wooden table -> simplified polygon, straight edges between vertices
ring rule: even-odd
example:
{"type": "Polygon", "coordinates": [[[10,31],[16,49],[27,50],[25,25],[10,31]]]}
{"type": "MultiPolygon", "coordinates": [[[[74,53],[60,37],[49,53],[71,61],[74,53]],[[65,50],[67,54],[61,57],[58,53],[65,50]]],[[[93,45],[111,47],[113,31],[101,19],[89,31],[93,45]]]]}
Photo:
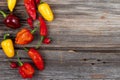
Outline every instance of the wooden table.
{"type": "MultiPolygon", "coordinates": [[[[52,44],[48,45],[43,44],[39,50],[45,61],[45,70],[43,71],[38,71],[35,66],[34,66],[36,70],[35,74],[32,80],[120,80],[120,0],[42,0],[48,2],[53,10],[55,17],[55,18],[53,22],[47,22],[47,25],[49,29],[49,36],[53,38],[53,40],[52,44]]],[[[5,26],[2,21],[4,17],[0,16],[0,41],[2,41],[4,33],[10,33],[13,40],[15,36],[18,31],[23,28],[29,28],[28,24],[26,22],[27,15],[23,4],[23,0],[18,0],[18,2],[14,11],[14,15],[15,13],[21,19],[22,27],[16,30],[11,29],[6,27],[5,26]]],[[[1,49],[0,51],[0,80],[20,80],[22,79],[18,73],[18,69],[11,69],[9,66],[9,61],[17,61],[17,58],[15,57],[11,59],[8,59],[5,55],[1,49]]],[[[15,43],[15,49],[19,52],[19,56],[20,56],[23,62],[29,62],[33,64],[32,60],[28,57],[27,53],[23,50],[23,46],[17,45],[15,43]]],[[[38,32],[34,33],[35,38],[33,42],[29,44],[24,46],[25,47],[29,48],[31,47],[35,47],[40,37],[38,32]]],[[[9,11],[6,5],[7,5],[6,0],[0,0],[0,10],[3,10],[9,13],[9,11]]]]}

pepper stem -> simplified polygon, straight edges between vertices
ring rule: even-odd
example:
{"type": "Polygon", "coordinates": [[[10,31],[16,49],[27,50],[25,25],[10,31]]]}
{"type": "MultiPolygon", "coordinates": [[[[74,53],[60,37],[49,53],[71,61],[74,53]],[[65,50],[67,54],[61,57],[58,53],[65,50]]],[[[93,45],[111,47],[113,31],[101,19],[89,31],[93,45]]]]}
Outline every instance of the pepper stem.
{"type": "Polygon", "coordinates": [[[23,47],[26,52],[30,51],[27,49],[27,48],[23,47]]]}
{"type": "Polygon", "coordinates": [[[45,3],[41,0],[40,0],[40,4],[45,3]]]}
{"type": "Polygon", "coordinates": [[[5,13],[5,11],[4,13],[1,9],[0,11],[0,15],[1,13],[5,19],[7,16],[5,13]]]}
{"type": "Polygon", "coordinates": [[[31,32],[31,34],[35,34],[33,33],[39,28],[38,27],[34,28],[31,32]]]}
{"type": "Polygon", "coordinates": [[[19,65],[22,66],[23,64],[20,59],[18,55],[18,51],[17,53],[17,56],[19,65]]]}
{"type": "Polygon", "coordinates": [[[39,41],[37,46],[36,49],[38,49],[43,41],[44,37],[45,36],[41,36],[40,41],[39,41]]]}
{"type": "Polygon", "coordinates": [[[10,37],[10,34],[4,34],[3,40],[4,39],[5,40],[9,35],[10,37]]]}

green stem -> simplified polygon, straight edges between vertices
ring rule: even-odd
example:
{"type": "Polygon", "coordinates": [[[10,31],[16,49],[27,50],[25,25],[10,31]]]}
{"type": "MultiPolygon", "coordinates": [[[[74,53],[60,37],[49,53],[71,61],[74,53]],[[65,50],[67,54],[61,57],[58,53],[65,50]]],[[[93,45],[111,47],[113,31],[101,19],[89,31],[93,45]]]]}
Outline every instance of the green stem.
{"type": "Polygon", "coordinates": [[[5,18],[8,16],[5,14],[6,13],[0,10],[0,12],[3,16],[5,18]]]}
{"type": "Polygon", "coordinates": [[[40,3],[40,4],[45,3],[41,0],[40,3]]]}
{"type": "Polygon", "coordinates": [[[31,32],[31,34],[35,34],[33,33],[39,28],[38,27],[34,28],[31,32]]]}
{"type": "Polygon", "coordinates": [[[40,41],[39,41],[37,46],[36,49],[40,47],[41,43],[43,42],[44,36],[41,36],[40,41]]]}
{"type": "Polygon", "coordinates": [[[17,56],[19,65],[22,66],[23,64],[20,59],[18,55],[18,51],[17,53],[17,56]]]}
{"type": "Polygon", "coordinates": [[[5,40],[9,35],[10,37],[10,34],[5,34],[3,39],[5,40]]]}
{"type": "Polygon", "coordinates": [[[23,47],[26,52],[30,51],[27,49],[27,48],[23,47]]]}

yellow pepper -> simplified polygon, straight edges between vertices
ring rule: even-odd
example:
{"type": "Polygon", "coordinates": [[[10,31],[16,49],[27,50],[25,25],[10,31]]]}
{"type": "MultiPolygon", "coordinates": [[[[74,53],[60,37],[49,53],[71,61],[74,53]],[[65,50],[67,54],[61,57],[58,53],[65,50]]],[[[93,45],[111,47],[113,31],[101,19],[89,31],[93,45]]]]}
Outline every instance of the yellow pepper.
{"type": "Polygon", "coordinates": [[[49,21],[53,21],[54,18],[53,13],[49,5],[45,2],[41,2],[38,6],[38,10],[45,20],[49,21]]]}
{"type": "Polygon", "coordinates": [[[6,39],[7,36],[9,36],[9,34],[5,34],[4,36],[4,40],[1,42],[1,46],[3,50],[7,57],[11,58],[14,57],[15,51],[14,53],[14,48],[13,43],[11,39],[6,39]]]}
{"type": "Polygon", "coordinates": [[[7,0],[8,5],[8,9],[12,12],[13,12],[14,6],[15,8],[16,2],[18,0],[7,0]]]}

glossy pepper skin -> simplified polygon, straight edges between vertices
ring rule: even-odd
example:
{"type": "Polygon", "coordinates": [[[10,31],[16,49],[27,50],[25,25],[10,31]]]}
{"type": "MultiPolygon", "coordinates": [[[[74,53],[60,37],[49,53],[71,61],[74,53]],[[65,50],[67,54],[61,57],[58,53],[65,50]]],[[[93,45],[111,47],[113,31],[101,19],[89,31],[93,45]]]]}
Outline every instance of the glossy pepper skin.
{"type": "Polygon", "coordinates": [[[39,4],[40,2],[40,0],[35,0],[36,4],[39,4]]]}
{"type": "Polygon", "coordinates": [[[42,15],[45,20],[49,21],[53,21],[54,18],[53,13],[49,5],[45,2],[41,2],[38,6],[38,10],[41,15],[42,15]]]}
{"type": "Polygon", "coordinates": [[[0,12],[3,16],[5,19],[4,20],[4,24],[8,27],[13,29],[17,29],[17,28],[21,27],[20,21],[19,18],[12,13],[11,13],[8,15],[7,15],[2,11],[0,9],[0,12]]]}
{"type": "Polygon", "coordinates": [[[18,32],[15,39],[15,43],[17,44],[24,45],[29,43],[32,42],[34,37],[30,31],[31,30],[26,29],[28,28],[24,28],[18,32]]]}
{"type": "Polygon", "coordinates": [[[41,17],[39,17],[40,27],[40,34],[41,38],[39,42],[37,47],[35,48],[39,48],[44,39],[48,34],[48,31],[47,26],[43,18],[41,17]]]}
{"type": "Polygon", "coordinates": [[[44,68],[44,63],[43,59],[41,55],[36,49],[32,48],[29,49],[29,50],[25,48],[23,48],[27,51],[28,51],[29,58],[30,57],[33,61],[34,63],[39,70],[43,70],[44,68]]]}
{"type": "Polygon", "coordinates": [[[35,72],[33,67],[28,63],[22,63],[19,57],[18,56],[18,52],[17,55],[19,66],[19,72],[23,79],[24,78],[32,78],[34,74],[34,72],[35,72]]]}
{"type": "Polygon", "coordinates": [[[36,10],[35,1],[33,0],[24,0],[24,4],[27,12],[28,12],[29,16],[32,17],[33,20],[37,19],[36,18],[36,10]]]}
{"type": "Polygon", "coordinates": [[[19,68],[19,72],[23,79],[24,78],[32,78],[34,73],[35,72],[33,67],[28,63],[26,63],[22,64],[19,68]]]}
{"type": "Polygon", "coordinates": [[[10,11],[11,12],[13,12],[13,10],[15,7],[17,0],[7,0],[8,8],[10,11]]]}
{"type": "Polygon", "coordinates": [[[6,39],[7,36],[9,36],[9,34],[5,34],[4,36],[4,40],[1,42],[1,46],[3,50],[7,57],[11,58],[14,57],[15,54],[14,47],[13,43],[11,39],[6,39]]]}
{"type": "Polygon", "coordinates": [[[33,26],[33,19],[31,18],[27,18],[27,22],[29,25],[31,29],[35,28],[33,26]]]}

